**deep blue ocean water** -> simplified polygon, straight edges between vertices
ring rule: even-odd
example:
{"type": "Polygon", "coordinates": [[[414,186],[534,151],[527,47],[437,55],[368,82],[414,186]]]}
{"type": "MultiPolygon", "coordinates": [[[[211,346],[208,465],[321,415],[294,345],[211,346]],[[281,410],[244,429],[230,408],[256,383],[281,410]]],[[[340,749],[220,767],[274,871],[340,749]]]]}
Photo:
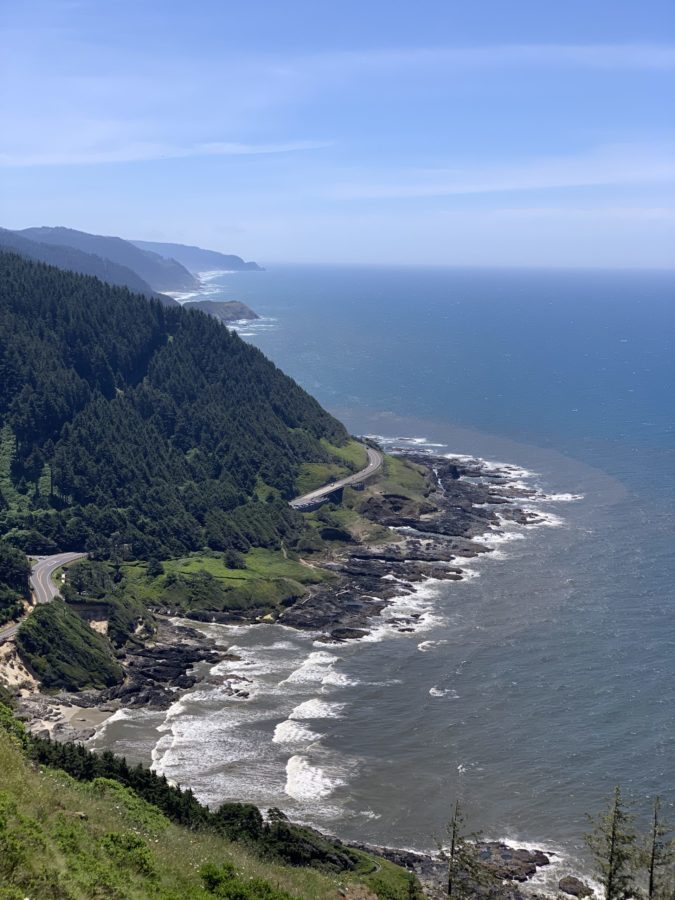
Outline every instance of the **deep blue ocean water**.
{"type": "Polygon", "coordinates": [[[261,273],[224,274],[208,280],[209,297],[248,302],[263,318],[238,330],[340,417],[354,433],[425,440],[439,451],[470,454],[523,467],[523,477],[555,498],[546,505],[551,526],[514,535],[464,583],[432,587],[417,600],[421,630],[411,636],[383,626],[371,642],[324,648],[302,635],[276,627],[212,630],[226,644],[236,643],[253,688],[249,702],[233,701],[213,687],[196,691],[149,725],[121,715],[98,739],[100,745],[116,740],[132,755],[152,752],[157,766],[212,801],[242,795],[263,805],[276,805],[341,835],[400,846],[433,847],[455,795],[462,797],[472,825],[488,835],[550,845],[566,854],[582,858],[586,812],[596,812],[617,782],[643,809],[658,792],[673,811],[675,790],[675,272],[593,272],[288,266],[261,273]]]}

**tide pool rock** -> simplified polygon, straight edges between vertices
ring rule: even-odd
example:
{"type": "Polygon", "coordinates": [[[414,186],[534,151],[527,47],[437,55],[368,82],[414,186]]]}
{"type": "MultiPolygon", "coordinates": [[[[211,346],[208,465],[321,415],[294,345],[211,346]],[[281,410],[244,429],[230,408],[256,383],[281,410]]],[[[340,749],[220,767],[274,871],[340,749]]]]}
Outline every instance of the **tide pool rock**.
{"type": "Polygon", "coordinates": [[[573,876],[568,875],[560,879],[558,885],[560,891],[566,894],[576,897],[584,897],[591,896],[593,892],[590,888],[579,879],[573,876]]]}

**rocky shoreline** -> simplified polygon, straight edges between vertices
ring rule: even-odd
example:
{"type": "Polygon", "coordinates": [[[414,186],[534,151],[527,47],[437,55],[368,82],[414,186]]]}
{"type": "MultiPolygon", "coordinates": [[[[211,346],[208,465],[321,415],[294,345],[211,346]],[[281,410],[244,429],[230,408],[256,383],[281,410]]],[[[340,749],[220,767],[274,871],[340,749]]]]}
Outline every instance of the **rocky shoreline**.
{"type": "MultiPolygon", "coordinates": [[[[468,576],[461,564],[494,550],[486,541],[506,524],[533,525],[543,521],[539,514],[518,504],[537,497],[537,491],[514,482],[514,470],[462,457],[445,458],[424,452],[400,450],[396,452],[426,472],[426,495],[415,501],[403,493],[385,491],[368,497],[360,512],[367,520],[393,530],[397,539],[383,543],[339,542],[330,553],[310,563],[334,572],[338,581],[311,587],[307,596],[281,613],[277,621],[285,626],[315,633],[318,641],[337,643],[366,637],[384,610],[399,598],[412,595],[422,585],[439,581],[459,581],[468,576]]],[[[19,711],[31,731],[61,740],[87,741],[107,717],[122,708],[165,709],[203,678],[194,671],[200,662],[213,665],[228,654],[200,631],[168,617],[158,616],[158,630],[151,641],[128,648],[124,655],[125,680],[121,685],[105,690],[87,690],[74,695],[64,692],[52,695],[40,694],[34,682],[20,692],[19,711]]],[[[231,624],[256,623],[259,609],[244,612],[193,614],[193,620],[231,624]]],[[[419,614],[414,613],[387,619],[389,625],[402,632],[414,632],[419,614]]],[[[246,679],[230,676],[232,694],[246,698],[246,679]]]]}
{"type": "Polygon", "coordinates": [[[55,694],[46,695],[36,691],[18,699],[18,713],[29,731],[37,735],[62,741],[87,742],[110,715],[122,708],[167,709],[177,698],[179,694],[192,688],[202,679],[193,671],[199,663],[206,662],[212,665],[226,657],[225,653],[199,631],[167,619],[160,619],[156,635],[151,643],[128,650],[123,660],[126,676],[124,683],[105,690],[87,690],[74,694],[63,691],[55,694]]]}
{"type": "MultiPolygon", "coordinates": [[[[520,504],[542,495],[516,481],[512,467],[495,467],[474,459],[438,457],[428,453],[401,451],[402,456],[426,470],[428,492],[417,503],[402,493],[384,492],[367,497],[360,513],[375,524],[395,530],[396,540],[380,543],[340,542],[327,557],[310,563],[334,571],[337,581],[312,587],[306,597],[282,612],[277,621],[284,626],[314,632],[318,641],[337,643],[366,637],[382,612],[399,598],[414,594],[423,584],[440,581],[459,581],[469,576],[463,566],[469,560],[495,551],[490,539],[511,522],[524,527],[543,523],[543,517],[520,504]]],[[[205,671],[228,656],[227,651],[183,621],[158,616],[158,630],[151,642],[128,649],[123,660],[126,676],[123,684],[103,691],[91,690],[74,695],[64,692],[48,696],[33,691],[19,700],[19,714],[31,732],[62,741],[87,741],[110,715],[123,708],[166,709],[184,692],[210,677],[205,671]]],[[[473,896],[503,900],[544,897],[530,890],[525,896],[517,885],[530,879],[551,860],[544,852],[512,848],[502,843],[482,841],[476,847],[478,858],[493,878],[489,887],[472,883],[473,896]]],[[[428,898],[447,896],[447,863],[438,857],[394,849],[353,844],[407,868],[418,876],[428,898]]],[[[255,623],[257,609],[246,614],[210,614],[193,618],[230,624],[255,623]]],[[[386,620],[399,632],[415,632],[419,614],[409,613],[386,620]]],[[[572,876],[564,876],[558,889],[572,896],[587,896],[588,888],[572,876]]],[[[232,694],[246,699],[246,678],[229,675],[232,694]]]]}
{"type": "MultiPolygon", "coordinates": [[[[462,896],[469,896],[484,900],[548,900],[550,895],[531,890],[524,893],[520,886],[535,876],[538,870],[551,865],[553,853],[510,846],[502,842],[478,840],[474,845],[476,859],[484,869],[485,878],[476,879],[475,875],[461,870],[456,873],[456,880],[462,884],[462,896]]],[[[448,861],[440,856],[432,856],[410,851],[352,842],[348,845],[385,859],[406,869],[416,875],[426,896],[432,900],[441,900],[448,897],[448,861]]],[[[587,885],[573,875],[566,875],[558,880],[558,891],[568,896],[579,897],[591,896],[593,892],[587,885]]]]}
{"type": "MultiPolygon", "coordinates": [[[[338,643],[365,637],[377,622],[377,617],[398,598],[411,595],[425,583],[437,581],[461,581],[469,576],[461,564],[495,550],[487,543],[508,524],[527,526],[541,524],[545,519],[538,512],[519,506],[521,502],[542,497],[536,490],[515,482],[512,467],[492,465],[481,460],[458,457],[447,458],[427,453],[400,449],[393,451],[426,471],[427,489],[424,498],[416,501],[400,492],[388,491],[368,498],[359,514],[372,523],[393,530],[396,540],[379,543],[361,542],[344,533],[327,551],[307,564],[332,571],[338,581],[311,587],[306,596],[283,611],[275,621],[285,626],[317,633],[317,640],[329,643],[338,643]]],[[[266,610],[255,607],[247,610],[217,611],[199,610],[185,615],[193,621],[222,624],[255,624],[266,610]]],[[[415,615],[401,618],[397,625],[402,632],[415,630],[415,615]]]]}
{"type": "MultiPolygon", "coordinates": [[[[422,502],[414,503],[401,494],[384,493],[367,501],[361,513],[375,523],[395,530],[398,541],[378,545],[348,544],[321,565],[339,575],[339,584],[312,588],[308,597],[283,612],[278,621],[286,626],[320,632],[318,639],[327,642],[338,642],[365,637],[377,616],[397,598],[413,594],[416,588],[429,581],[460,581],[468,576],[461,563],[494,551],[482,538],[489,534],[498,534],[506,521],[525,526],[539,524],[544,520],[538,513],[521,507],[520,501],[537,498],[536,490],[517,485],[508,469],[490,466],[477,460],[449,459],[428,454],[407,452],[402,456],[428,471],[429,492],[422,502]]],[[[406,616],[395,623],[399,631],[415,630],[415,616],[406,616]]]]}

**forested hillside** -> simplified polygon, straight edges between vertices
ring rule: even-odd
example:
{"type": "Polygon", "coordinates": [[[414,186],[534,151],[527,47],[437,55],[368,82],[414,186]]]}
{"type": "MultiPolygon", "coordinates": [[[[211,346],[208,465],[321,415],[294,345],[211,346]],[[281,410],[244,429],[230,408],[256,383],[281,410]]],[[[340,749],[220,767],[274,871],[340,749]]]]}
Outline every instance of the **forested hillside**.
{"type": "Polygon", "coordinates": [[[0,625],[17,617],[23,609],[23,601],[29,598],[29,580],[30,568],[25,555],[15,548],[7,545],[0,541],[0,625]]]}
{"type": "Polygon", "coordinates": [[[257,350],[199,311],[168,307],[99,281],[0,253],[0,506],[0,534],[30,552],[59,548],[163,558],[202,548],[246,550],[252,545],[274,547],[297,536],[301,518],[287,506],[301,463],[331,460],[325,441],[341,446],[349,437],[344,428],[257,350]]]}

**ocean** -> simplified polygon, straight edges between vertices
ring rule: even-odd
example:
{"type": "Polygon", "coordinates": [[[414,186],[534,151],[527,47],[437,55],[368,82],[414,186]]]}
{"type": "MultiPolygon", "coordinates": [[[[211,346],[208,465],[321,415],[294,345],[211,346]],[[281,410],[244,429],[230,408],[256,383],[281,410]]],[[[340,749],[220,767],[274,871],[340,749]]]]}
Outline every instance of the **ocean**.
{"type": "Polygon", "coordinates": [[[656,793],[675,816],[675,273],[366,267],[279,266],[262,273],[209,273],[204,295],[246,302],[263,317],[236,329],[344,421],[353,433],[377,435],[385,444],[469,455],[512,465],[513,479],[541,489],[544,526],[512,529],[494,541],[495,552],[471,564],[471,577],[459,583],[428,583],[416,596],[399,601],[362,641],[329,647],[282,626],[203,627],[240,659],[219,663],[215,673],[231,680],[225,684],[202,683],[166,713],[118,712],[91,742],[148,762],[210,803],[235,798],[283,808],[293,817],[348,838],[401,847],[432,850],[443,836],[454,798],[461,798],[470,827],[490,837],[554,850],[559,864],[542,877],[551,882],[571,865],[586,869],[586,814],[599,811],[618,782],[643,819],[656,793]],[[397,630],[397,615],[418,614],[415,633],[397,630]]]}

